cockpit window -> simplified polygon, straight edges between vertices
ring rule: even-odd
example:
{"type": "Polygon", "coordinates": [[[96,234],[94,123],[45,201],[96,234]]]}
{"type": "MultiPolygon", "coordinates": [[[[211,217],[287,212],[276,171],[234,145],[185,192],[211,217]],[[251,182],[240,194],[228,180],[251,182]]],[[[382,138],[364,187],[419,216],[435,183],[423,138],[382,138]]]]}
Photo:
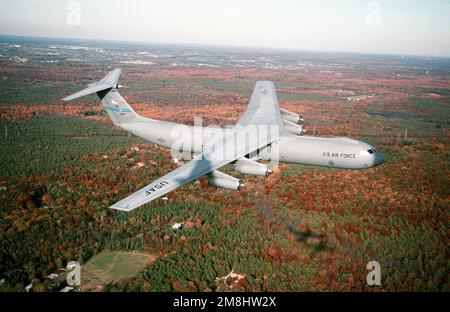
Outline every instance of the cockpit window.
{"type": "Polygon", "coordinates": [[[372,154],[376,151],[372,148],[366,151],[369,152],[371,154],[372,154]]]}

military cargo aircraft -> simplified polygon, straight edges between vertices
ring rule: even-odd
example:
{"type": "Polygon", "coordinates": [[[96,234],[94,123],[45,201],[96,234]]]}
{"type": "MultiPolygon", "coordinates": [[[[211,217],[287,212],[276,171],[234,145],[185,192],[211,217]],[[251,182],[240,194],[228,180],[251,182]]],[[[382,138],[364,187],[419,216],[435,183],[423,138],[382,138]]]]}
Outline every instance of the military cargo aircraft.
{"type": "Polygon", "coordinates": [[[143,188],[114,204],[110,208],[125,211],[131,211],[184,185],[203,176],[207,176],[209,184],[223,189],[239,190],[244,186],[241,180],[218,170],[228,164],[233,164],[236,171],[247,175],[266,176],[270,174],[273,167],[279,162],[353,169],[364,169],[382,164],[384,159],[381,153],[367,143],[343,137],[325,138],[304,135],[303,125],[304,121],[300,115],[286,110],[279,107],[274,85],[272,81],[258,81],[251,96],[247,110],[234,126],[226,128],[191,126],[147,118],[137,114],[118,92],[121,69],[114,69],[99,81],[88,84],[87,88],[63,99],[69,101],[95,93],[99,96],[106,111],[115,125],[143,139],[163,147],[194,154],[193,159],[143,188]],[[258,161],[270,161],[269,165],[258,161]]]}

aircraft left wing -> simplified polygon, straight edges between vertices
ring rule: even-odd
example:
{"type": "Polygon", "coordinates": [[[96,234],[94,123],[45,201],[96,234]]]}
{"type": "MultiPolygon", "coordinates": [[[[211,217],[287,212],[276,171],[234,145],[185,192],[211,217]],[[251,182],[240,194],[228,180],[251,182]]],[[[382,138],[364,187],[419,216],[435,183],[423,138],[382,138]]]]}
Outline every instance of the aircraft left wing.
{"type": "Polygon", "coordinates": [[[162,196],[179,187],[230,163],[252,152],[269,144],[276,139],[276,136],[262,135],[261,138],[255,138],[244,144],[238,144],[238,142],[244,142],[246,137],[254,135],[245,130],[234,132],[222,139],[218,139],[208,145],[208,151],[202,153],[198,155],[192,160],[134,193],[122,200],[110,206],[110,208],[125,211],[131,211],[153,200],[162,196]],[[233,149],[234,148],[231,154],[227,154],[227,150],[233,149]]]}
{"type": "MultiPolygon", "coordinates": [[[[225,165],[246,156],[246,155],[266,146],[278,139],[280,128],[282,124],[277,100],[273,83],[268,81],[261,81],[256,83],[248,108],[235,127],[226,131],[224,135],[206,143],[203,152],[187,163],[122,200],[111,206],[110,208],[125,211],[130,211],[155,199],[166,194],[171,191],[204,175],[208,174],[225,165]]],[[[222,176],[226,174],[221,173],[222,176]]]]}

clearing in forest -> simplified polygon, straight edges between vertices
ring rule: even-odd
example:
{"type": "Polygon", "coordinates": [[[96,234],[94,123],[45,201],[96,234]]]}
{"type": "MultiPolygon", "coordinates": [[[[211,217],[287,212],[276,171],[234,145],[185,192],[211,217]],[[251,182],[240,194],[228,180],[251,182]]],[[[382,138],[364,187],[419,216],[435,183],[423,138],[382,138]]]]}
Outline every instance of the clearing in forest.
{"type": "Polygon", "coordinates": [[[118,280],[131,277],[135,275],[147,265],[152,263],[156,260],[156,256],[141,252],[103,251],[91,258],[86,264],[82,266],[81,273],[82,284],[81,289],[86,291],[89,290],[101,290],[103,286],[118,280]]]}

